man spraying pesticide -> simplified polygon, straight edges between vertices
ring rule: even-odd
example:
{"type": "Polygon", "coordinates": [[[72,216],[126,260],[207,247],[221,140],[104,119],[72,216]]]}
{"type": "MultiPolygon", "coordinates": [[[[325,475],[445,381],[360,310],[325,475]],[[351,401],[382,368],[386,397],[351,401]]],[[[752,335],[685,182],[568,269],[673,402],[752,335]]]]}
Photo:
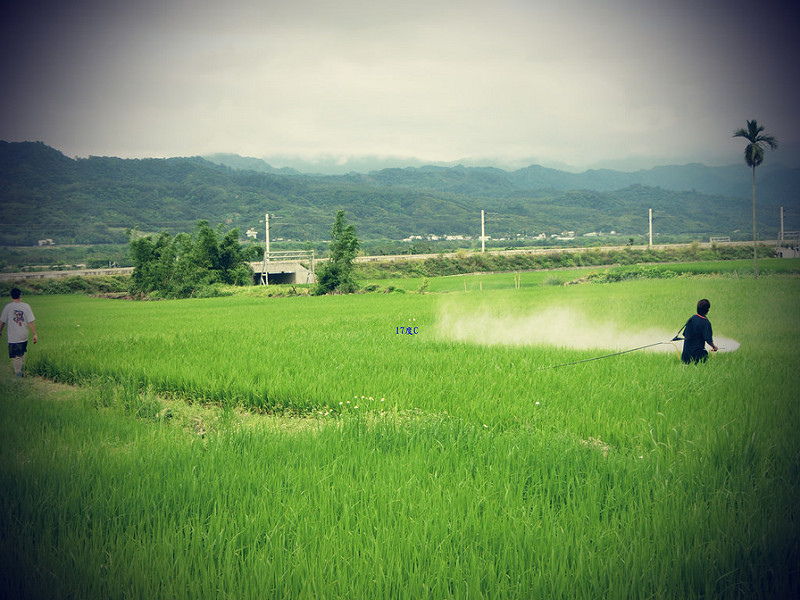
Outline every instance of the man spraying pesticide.
{"type": "MultiPolygon", "coordinates": [[[[710,309],[710,302],[706,299],[700,299],[697,304],[697,313],[691,317],[689,319],[682,329],[684,333],[684,341],[683,350],[681,356],[682,361],[687,364],[705,362],[708,357],[708,353],[705,348],[706,342],[715,353],[719,348],[713,343],[713,336],[712,327],[706,315],[707,315],[710,309]]],[[[679,339],[680,331],[675,339],[679,339]]]]}
{"type": "MultiPolygon", "coordinates": [[[[687,364],[705,362],[709,356],[705,348],[706,342],[711,348],[715,352],[721,349],[713,343],[713,334],[711,325],[706,315],[710,309],[710,301],[702,298],[697,305],[697,313],[691,317],[672,340],[657,342],[634,348],[600,356],[540,368],[540,370],[563,367],[608,358],[662,345],[672,344],[677,350],[676,341],[684,340],[683,349],[680,355],[682,361],[687,364]],[[680,337],[682,332],[685,337],[680,337]]],[[[726,346],[730,344],[729,350],[736,350],[739,346],[738,341],[726,339],[726,346]]]]}

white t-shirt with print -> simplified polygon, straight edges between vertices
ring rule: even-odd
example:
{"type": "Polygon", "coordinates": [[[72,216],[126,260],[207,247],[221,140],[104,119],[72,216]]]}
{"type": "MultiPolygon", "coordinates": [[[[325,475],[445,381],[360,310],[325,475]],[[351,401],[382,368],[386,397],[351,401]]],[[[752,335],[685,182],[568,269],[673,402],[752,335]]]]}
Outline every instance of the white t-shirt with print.
{"type": "Polygon", "coordinates": [[[31,308],[27,303],[21,302],[10,302],[4,308],[0,317],[0,321],[6,324],[8,336],[8,343],[16,343],[28,341],[28,323],[33,322],[35,319],[31,308]]]}

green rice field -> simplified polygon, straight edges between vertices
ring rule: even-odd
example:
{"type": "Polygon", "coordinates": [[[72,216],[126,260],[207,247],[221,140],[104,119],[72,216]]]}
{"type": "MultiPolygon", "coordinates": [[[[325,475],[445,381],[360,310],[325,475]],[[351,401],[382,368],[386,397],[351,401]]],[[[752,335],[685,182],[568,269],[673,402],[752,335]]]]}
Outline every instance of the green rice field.
{"type": "Polygon", "coordinates": [[[136,302],[74,296],[25,296],[35,311],[40,342],[28,350],[28,378],[15,379],[9,365],[0,369],[0,587],[11,598],[800,598],[800,443],[800,373],[800,279],[795,270],[763,264],[767,274],[755,281],[745,268],[658,279],[566,285],[589,270],[445,277],[426,281],[428,293],[414,293],[422,281],[397,280],[408,292],[268,299],[251,294],[206,299],[136,302]],[[715,336],[730,346],[701,365],[682,365],[670,341],[703,296],[709,298],[715,336]]]}

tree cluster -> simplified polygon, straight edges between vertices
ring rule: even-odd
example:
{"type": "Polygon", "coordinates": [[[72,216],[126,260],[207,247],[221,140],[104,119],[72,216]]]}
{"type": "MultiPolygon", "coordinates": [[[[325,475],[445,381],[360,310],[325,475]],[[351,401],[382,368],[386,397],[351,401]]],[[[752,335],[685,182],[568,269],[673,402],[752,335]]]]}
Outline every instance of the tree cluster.
{"type": "Polygon", "coordinates": [[[317,284],[313,292],[318,295],[333,293],[352,293],[358,290],[358,285],[353,275],[353,261],[359,249],[359,242],[355,234],[355,226],[346,223],[344,210],[339,210],[336,214],[331,234],[330,255],[329,260],[321,265],[317,272],[317,284]]]}
{"type": "Polygon", "coordinates": [[[253,271],[248,262],[259,258],[260,247],[240,245],[238,230],[232,229],[226,233],[210,227],[207,221],[200,221],[191,234],[181,233],[174,236],[164,232],[158,235],[138,236],[135,231],[129,233],[129,250],[134,268],[131,278],[131,292],[135,294],[147,294],[170,298],[180,298],[200,295],[203,290],[214,284],[246,285],[253,282],[253,271]]]}

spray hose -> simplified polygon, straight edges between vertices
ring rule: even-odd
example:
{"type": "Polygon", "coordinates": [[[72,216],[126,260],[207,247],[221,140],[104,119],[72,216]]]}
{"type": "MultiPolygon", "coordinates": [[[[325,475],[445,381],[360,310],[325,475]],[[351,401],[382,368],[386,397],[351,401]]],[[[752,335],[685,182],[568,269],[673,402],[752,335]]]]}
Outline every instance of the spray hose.
{"type": "Polygon", "coordinates": [[[603,359],[628,353],[664,344],[670,344],[674,347],[679,358],[682,357],[675,342],[685,339],[681,335],[686,326],[685,324],[671,341],[662,341],[622,351],[609,354],[576,361],[543,367],[536,370],[544,370],[557,368],[567,366],[603,359]]]}
{"type": "Polygon", "coordinates": [[[651,347],[659,345],[672,343],[671,341],[669,342],[658,342],[642,346],[635,348],[601,356],[599,356],[561,364],[542,367],[537,370],[542,370],[551,369],[578,364],[620,355],[651,347]]]}

